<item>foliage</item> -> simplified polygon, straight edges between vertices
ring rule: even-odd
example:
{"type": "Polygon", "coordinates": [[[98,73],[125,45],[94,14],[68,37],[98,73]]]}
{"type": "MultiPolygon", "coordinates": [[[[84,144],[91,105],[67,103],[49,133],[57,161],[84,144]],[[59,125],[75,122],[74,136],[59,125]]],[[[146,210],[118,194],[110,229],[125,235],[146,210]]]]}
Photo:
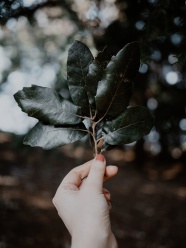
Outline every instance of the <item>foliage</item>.
{"type": "MultiPolygon", "coordinates": [[[[186,125],[185,110],[186,102],[185,98],[186,90],[186,41],[186,5],[185,0],[168,0],[164,1],[156,0],[133,1],[123,0],[109,1],[105,0],[93,1],[82,1],[82,4],[75,0],[70,1],[66,0],[27,1],[17,0],[0,1],[0,21],[1,25],[0,36],[0,54],[3,49],[9,61],[8,65],[4,55],[2,59],[3,63],[7,67],[0,72],[0,94],[6,94],[5,88],[9,89],[12,98],[14,84],[17,90],[24,86],[27,87],[36,82],[41,86],[55,87],[63,97],[69,100],[69,92],[65,77],[66,51],[73,39],[77,39],[87,44],[94,53],[94,47],[100,51],[107,45],[111,54],[115,54],[126,44],[136,40],[141,43],[141,62],[146,63],[141,66],[137,77],[133,80],[134,84],[133,94],[130,101],[134,105],[147,105],[155,117],[154,127],[149,135],[132,146],[137,164],[145,162],[147,153],[157,156],[160,160],[169,158],[183,160],[186,152],[186,125]],[[47,82],[48,77],[41,82],[40,75],[46,75],[45,65],[54,71],[55,77],[47,82]],[[27,77],[22,85],[18,77],[16,81],[15,71],[27,77]]],[[[93,116],[95,107],[94,97],[98,87],[93,87],[102,77],[97,60],[101,59],[100,54],[90,65],[87,77],[87,84],[89,88],[88,101],[92,108],[93,116]]],[[[104,53],[103,65],[99,60],[102,70],[106,67],[110,58],[110,54],[104,53]]],[[[17,111],[10,111],[12,115],[17,111]]],[[[2,103],[3,109],[6,103],[2,103]]],[[[17,127],[23,128],[16,123],[17,127]]],[[[97,127],[101,126],[100,122],[97,127]]]]}
{"type": "Polygon", "coordinates": [[[33,129],[28,134],[24,140],[24,143],[33,146],[39,146],[45,149],[49,149],[71,143],[83,137],[88,134],[93,142],[96,155],[99,151],[98,145],[101,140],[103,146],[101,151],[108,150],[115,146],[132,142],[141,138],[150,132],[153,124],[153,119],[147,108],[140,106],[132,107],[128,107],[132,92],[133,86],[132,80],[138,71],[140,62],[140,47],[138,42],[129,43],[108,61],[107,50],[105,49],[94,59],[88,47],[79,41],[75,41],[69,49],[67,65],[67,81],[72,102],[64,98],[55,90],[34,85],[30,88],[26,87],[14,95],[15,99],[22,110],[30,116],[37,118],[39,121],[33,129]]]}

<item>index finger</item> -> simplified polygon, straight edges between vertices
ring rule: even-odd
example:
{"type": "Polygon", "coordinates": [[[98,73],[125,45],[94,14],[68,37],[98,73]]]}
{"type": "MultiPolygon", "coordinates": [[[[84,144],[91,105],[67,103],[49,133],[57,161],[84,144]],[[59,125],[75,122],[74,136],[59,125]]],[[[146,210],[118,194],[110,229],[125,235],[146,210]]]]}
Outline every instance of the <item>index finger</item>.
{"type": "Polygon", "coordinates": [[[65,176],[60,185],[59,188],[62,187],[68,187],[72,189],[78,189],[82,182],[82,179],[88,176],[90,169],[90,168],[92,164],[92,160],[85,163],[84,164],[74,168],[65,176]]]}

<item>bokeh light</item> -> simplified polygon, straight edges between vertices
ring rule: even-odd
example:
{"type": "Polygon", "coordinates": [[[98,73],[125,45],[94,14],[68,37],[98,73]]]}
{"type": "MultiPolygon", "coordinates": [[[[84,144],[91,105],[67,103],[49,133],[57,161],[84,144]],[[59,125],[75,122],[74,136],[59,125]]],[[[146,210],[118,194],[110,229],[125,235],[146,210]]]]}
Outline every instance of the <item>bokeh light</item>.
{"type": "Polygon", "coordinates": [[[156,99],[154,98],[149,98],[147,101],[147,105],[150,110],[154,110],[158,107],[158,103],[156,99]]]}
{"type": "Polygon", "coordinates": [[[179,123],[179,126],[181,130],[186,131],[186,119],[181,119],[179,123]]]}
{"type": "Polygon", "coordinates": [[[165,78],[166,78],[167,83],[171,85],[173,85],[177,83],[179,78],[178,75],[178,73],[173,71],[171,71],[167,73],[165,78]]]}

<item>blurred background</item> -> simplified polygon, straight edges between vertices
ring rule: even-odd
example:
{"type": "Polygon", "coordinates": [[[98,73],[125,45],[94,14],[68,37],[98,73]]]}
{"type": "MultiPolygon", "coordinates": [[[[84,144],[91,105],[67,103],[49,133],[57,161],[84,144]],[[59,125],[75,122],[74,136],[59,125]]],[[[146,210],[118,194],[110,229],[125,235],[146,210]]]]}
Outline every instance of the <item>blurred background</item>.
{"type": "Polygon", "coordinates": [[[23,138],[29,129],[34,126],[36,120],[23,113],[13,98],[13,94],[25,87],[35,84],[42,86],[54,88],[60,91],[64,97],[69,98],[68,88],[66,82],[66,64],[68,49],[74,40],[79,40],[88,45],[94,55],[107,46],[111,54],[115,54],[127,43],[137,40],[141,42],[141,65],[137,76],[134,82],[134,91],[130,105],[140,105],[147,106],[155,118],[154,126],[150,134],[141,140],[110,151],[104,154],[109,164],[116,164],[120,168],[117,176],[106,183],[106,187],[111,191],[113,209],[111,213],[112,226],[120,247],[159,248],[184,248],[186,241],[185,233],[186,227],[186,89],[186,1],[182,0],[132,0],[99,0],[95,1],[83,0],[7,0],[0,2],[0,224],[0,248],[27,247],[56,247],[66,248],[70,247],[70,237],[52,204],[51,200],[60,181],[69,170],[93,157],[92,151],[85,141],[72,144],[50,151],[45,151],[40,148],[32,148],[22,145],[23,138]]]}

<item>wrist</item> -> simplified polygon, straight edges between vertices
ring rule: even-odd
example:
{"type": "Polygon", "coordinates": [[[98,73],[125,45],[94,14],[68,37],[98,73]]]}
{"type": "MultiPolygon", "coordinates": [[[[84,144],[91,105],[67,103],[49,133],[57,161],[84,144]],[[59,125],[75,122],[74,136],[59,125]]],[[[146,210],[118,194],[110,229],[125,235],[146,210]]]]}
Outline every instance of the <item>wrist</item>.
{"type": "Polygon", "coordinates": [[[108,246],[106,247],[111,248],[118,248],[118,245],[114,234],[111,232],[111,234],[109,238],[108,246]]]}
{"type": "Polygon", "coordinates": [[[85,232],[80,232],[80,231],[77,233],[72,235],[72,244],[71,248],[88,248],[86,247],[93,248],[118,248],[117,242],[115,237],[111,230],[107,232],[105,232],[102,230],[88,230],[85,232]]]}

